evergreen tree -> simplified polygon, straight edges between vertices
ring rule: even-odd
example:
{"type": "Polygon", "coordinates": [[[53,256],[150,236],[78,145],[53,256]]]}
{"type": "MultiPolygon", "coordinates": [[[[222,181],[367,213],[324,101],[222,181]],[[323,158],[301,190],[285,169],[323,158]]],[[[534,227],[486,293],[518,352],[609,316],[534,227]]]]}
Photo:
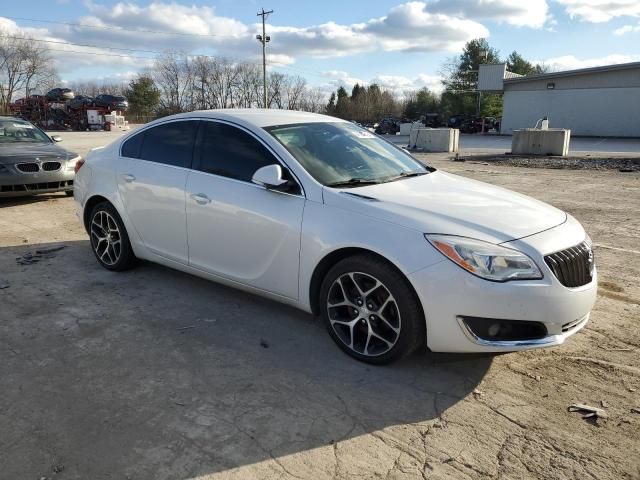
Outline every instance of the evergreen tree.
{"type": "Polygon", "coordinates": [[[130,82],[128,87],[124,93],[129,103],[129,113],[135,115],[146,116],[150,116],[154,115],[159,104],[160,100],[160,91],[156,86],[154,81],[149,75],[141,75],[130,82]]]}

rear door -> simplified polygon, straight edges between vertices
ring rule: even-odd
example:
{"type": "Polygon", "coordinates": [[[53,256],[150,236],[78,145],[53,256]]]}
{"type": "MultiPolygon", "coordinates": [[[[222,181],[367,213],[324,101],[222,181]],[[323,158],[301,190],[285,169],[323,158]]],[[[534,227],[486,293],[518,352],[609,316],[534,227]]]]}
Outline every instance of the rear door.
{"type": "Polygon", "coordinates": [[[251,178],[257,169],[266,165],[280,164],[290,179],[295,180],[286,168],[258,138],[246,130],[228,123],[202,120],[194,162],[194,168],[189,175],[186,188],[186,206],[190,265],[244,284],[294,299],[298,297],[298,274],[301,225],[305,199],[298,183],[294,189],[287,193],[272,191],[251,182],[251,178]]]}
{"type": "Polygon", "coordinates": [[[185,184],[192,161],[195,138],[199,121],[195,120],[174,120],[146,129],[123,143],[118,170],[118,179],[119,191],[128,216],[146,247],[152,252],[163,257],[186,264],[188,263],[188,249],[186,235],[185,184]]]}

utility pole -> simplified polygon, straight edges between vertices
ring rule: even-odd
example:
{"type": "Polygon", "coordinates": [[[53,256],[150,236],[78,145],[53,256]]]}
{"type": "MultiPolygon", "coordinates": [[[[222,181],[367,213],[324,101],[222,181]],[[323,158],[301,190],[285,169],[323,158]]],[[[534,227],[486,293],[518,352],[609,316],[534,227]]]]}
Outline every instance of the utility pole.
{"type": "Polygon", "coordinates": [[[273,10],[265,11],[262,7],[261,12],[256,15],[262,17],[262,35],[256,35],[256,39],[262,44],[263,68],[263,108],[268,108],[267,103],[267,91],[266,68],[266,45],[270,40],[270,36],[267,36],[265,30],[265,21],[269,14],[273,13],[273,10]]]}

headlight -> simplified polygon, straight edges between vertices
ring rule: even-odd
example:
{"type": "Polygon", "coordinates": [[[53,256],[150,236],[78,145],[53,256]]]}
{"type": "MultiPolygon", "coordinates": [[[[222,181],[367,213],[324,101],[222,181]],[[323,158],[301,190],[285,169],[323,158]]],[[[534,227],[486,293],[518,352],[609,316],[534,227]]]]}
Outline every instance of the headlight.
{"type": "Polygon", "coordinates": [[[68,160],[67,161],[67,168],[65,168],[69,171],[74,170],[77,162],[82,159],[81,155],[77,155],[77,156],[68,160]]]}
{"type": "Polygon", "coordinates": [[[440,252],[460,267],[477,276],[491,281],[504,282],[511,280],[519,280],[542,279],[543,275],[533,260],[521,252],[498,245],[470,238],[446,235],[435,235],[425,234],[425,238],[440,252]]]}

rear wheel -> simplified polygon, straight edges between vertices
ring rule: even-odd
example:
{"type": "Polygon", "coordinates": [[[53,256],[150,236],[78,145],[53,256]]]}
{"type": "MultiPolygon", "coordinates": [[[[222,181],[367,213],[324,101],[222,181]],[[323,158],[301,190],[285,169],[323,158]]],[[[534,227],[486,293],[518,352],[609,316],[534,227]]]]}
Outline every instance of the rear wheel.
{"type": "Polygon", "coordinates": [[[104,268],[114,271],[122,271],[131,268],[135,263],[135,256],[131,247],[127,232],[121,219],[115,208],[109,202],[102,202],[94,207],[90,217],[89,231],[92,249],[98,261],[104,268]]]}
{"type": "Polygon", "coordinates": [[[405,277],[391,265],[376,256],[363,254],[350,257],[339,262],[330,270],[323,282],[320,295],[323,320],[331,336],[341,349],[356,359],[369,363],[378,364],[390,363],[413,352],[424,343],[426,337],[424,317],[420,303],[405,277]]]}

